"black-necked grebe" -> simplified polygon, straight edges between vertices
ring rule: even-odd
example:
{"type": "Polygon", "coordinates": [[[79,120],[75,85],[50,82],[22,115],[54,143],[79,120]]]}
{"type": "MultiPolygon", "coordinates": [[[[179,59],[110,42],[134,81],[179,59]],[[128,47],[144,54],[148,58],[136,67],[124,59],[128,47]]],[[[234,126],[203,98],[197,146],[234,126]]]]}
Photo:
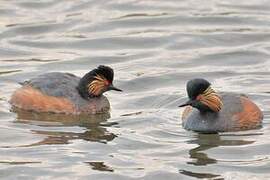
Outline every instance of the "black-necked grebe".
{"type": "Polygon", "coordinates": [[[102,95],[105,92],[111,90],[121,91],[121,90],[113,86],[113,82],[114,74],[113,69],[107,66],[100,65],[95,69],[87,73],[81,78],[69,73],[65,73],[55,72],[43,74],[37,77],[23,83],[23,86],[14,92],[10,101],[11,105],[16,108],[38,112],[47,112],[71,114],[79,114],[83,113],[90,114],[104,113],[109,111],[110,107],[110,103],[106,97],[102,95]]]}
{"type": "Polygon", "coordinates": [[[263,116],[261,111],[256,104],[251,101],[248,97],[242,94],[223,92],[218,93],[213,90],[210,83],[204,79],[194,79],[187,82],[187,92],[189,99],[187,102],[179,106],[180,107],[188,106],[184,111],[182,115],[182,124],[185,129],[201,132],[212,133],[218,132],[235,131],[253,129],[260,127],[262,122],[263,116]]]}

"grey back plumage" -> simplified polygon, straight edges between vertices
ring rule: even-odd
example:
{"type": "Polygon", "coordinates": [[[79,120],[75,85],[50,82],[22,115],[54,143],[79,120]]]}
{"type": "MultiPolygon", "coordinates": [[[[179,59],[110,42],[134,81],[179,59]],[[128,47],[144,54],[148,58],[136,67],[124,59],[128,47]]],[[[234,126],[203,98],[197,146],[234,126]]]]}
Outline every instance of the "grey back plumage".
{"type": "Polygon", "coordinates": [[[190,130],[204,132],[216,132],[229,131],[237,128],[237,120],[233,118],[233,115],[242,111],[242,106],[241,104],[240,97],[244,95],[232,93],[219,93],[222,99],[223,105],[223,107],[220,112],[217,113],[213,112],[199,113],[201,112],[195,108],[193,108],[191,112],[189,114],[183,121],[183,127],[190,130]]]}
{"type": "Polygon", "coordinates": [[[48,73],[40,75],[30,80],[25,82],[24,85],[28,84],[35,88],[40,90],[43,93],[51,96],[62,97],[66,97],[66,98],[74,96],[74,92],[76,92],[76,88],[80,79],[80,78],[72,74],[67,73],[51,72],[53,73],[48,73]]]}
{"type": "MultiPolygon", "coordinates": [[[[78,92],[77,87],[81,78],[69,73],[51,72],[52,73],[48,73],[40,75],[28,81],[25,81],[24,85],[29,85],[41,91],[42,93],[50,96],[67,98],[69,100],[78,108],[88,104],[90,102],[89,101],[82,98],[78,92]]],[[[106,97],[102,96],[101,99],[106,97]]]]}

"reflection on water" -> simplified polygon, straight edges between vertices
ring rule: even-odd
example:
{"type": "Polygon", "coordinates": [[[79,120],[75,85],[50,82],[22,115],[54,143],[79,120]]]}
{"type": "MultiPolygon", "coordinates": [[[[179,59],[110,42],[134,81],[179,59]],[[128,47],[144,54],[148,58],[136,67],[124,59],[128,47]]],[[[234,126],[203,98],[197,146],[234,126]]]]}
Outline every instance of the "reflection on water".
{"type": "Polygon", "coordinates": [[[0,164],[4,164],[15,165],[20,165],[31,164],[35,163],[33,164],[38,163],[42,163],[40,162],[35,161],[37,162],[30,161],[28,162],[19,161],[21,162],[17,161],[0,161],[0,164]]]}
{"type": "Polygon", "coordinates": [[[106,171],[113,172],[114,170],[108,166],[103,163],[105,162],[84,162],[88,164],[92,167],[93,170],[106,171]]]}
{"type": "Polygon", "coordinates": [[[217,180],[216,177],[218,177],[221,175],[217,175],[208,173],[197,173],[185,170],[179,170],[179,173],[192,177],[204,179],[207,178],[205,179],[212,178],[216,178],[214,179],[217,180]]]}
{"type": "Polygon", "coordinates": [[[266,0],[214,0],[205,2],[201,0],[119,0],[115,1],[101,0],[78,0],[74,1],[56,0],[25,0],[23,1],[1,1],[0,14],[0,157],[0,178],[5,179],[80,179],[110,179],[115,180],[138,179],[194,179],[198,178],[253,179],[255,174],[258,179],[270,179],[269,143],[270,139],[270,68],[270,6],[266,0]],[[27,112],[11,113],[8,101],[11,94],[16,88],[20,87],[19,83],[40,74],[54,71],[71,73],[80,76],[101,64],[110,65],[115,71],[115,83],[125,91],[121,94],[113,92],[105,93],[111,104],[111,114],[94,116],[70,116],[50,114],[39,114],[27,112]],[[185,131],[181,126],[180,114],[182,110],[177,107],[186,95],[186,82],[193,78],[207,78],[218,91],[233,91],[247,94],[264,112],[263,128],[245,132],[236,132],[232,134],[206,135],[185,131]]]}
{"type": "MultiPolygon", "coordinates": [[[[218,161],[217,159],[209,157],[208,153],[207,155],[207,150],[218,147],[225,146],[238,146],[251,144],[255,142],[256,141],[251,141],[239,139],[222,139],[227,136],[226,135],[214,134],[198,134],[195,139],[187,141],[187,143],[191,144],[195,144],[199,146],[189,150],[189,153],[191,161],[186,162],[191,165],[198,166],[206,166],[208,165],[217,163],[218,161]]],[[[186,170],[179,170],[180,173],[189,176],[199,178],[212,178],[220,176],[220,175],[208,173],[202,173],[194,172],[186,170]]],[[[251,135],[253,134],[248,134],[251,135]]]]}
{"type": "Polygon", "coordinates": [[[224,140],[221,138],[223,137],[218,134],[198,134],[197,138],[195,140],[191,140],[187,142],[193,144],[198,144],[198,147],[191,149],[189,152],[190,157],[192,161],[186,163],[191,164],[198,166],[202,166],[210,164],[217,163],[217,160],[209,157],[205,151],[209,149],[221,146],[228,146],[245,145],[250,144],[255,142],[256,141],[236,140],[224,140]]]}
{"type": "MultiPolygon", "coordinates": [[[[65,127],[76,127],[76,126],[84,128],[83,132],[74,132],[51,130],[52,129],[48,128],[48,131],[42,130],[32,130],[32,132],[41,135],[45,135],[46,137],[45,139],[39,142],[32,144],[27,146],[33,146],[55,144],[68,144],[72,140],[81,139],[87,141],[95,141],[105,143],[114,139],[116,135],[112,133],[107,131],[106,127],[102,126],[102,124],[106,124],[107,119],[110,118],[110,114],[86,115],[87,114],[79,115],[71,115],[48,113],[38,113],[34,112],[15,109],[17,116],[17,121],[14,123],[32,124],[43,127],[57,127],[62,127],[61,130],[65,127]]],[[[108,123],[107,126],[111,126],[108,123]]]]}
{"type": "Polygon", "coordinates": [[[189,141],[188,143],[197,144],[198,144],[198,147],[191,149],[189,152],[190,157],[192,161],[186,163],[191,164],[198,166],[202,166],[215,163],[217,162],[217,160],[212,158],[208,157],[207,153],[203,152],[205,151],[212,148],[220,146],[219,145],[219,143],[215,143],[217,140],[221,143],[219,135],[214,135],[216,134],[211,135],[207,135],[199,134],[197,139],[189,141]],[[212,144],[212,140],[214,141],[212,144]]]}

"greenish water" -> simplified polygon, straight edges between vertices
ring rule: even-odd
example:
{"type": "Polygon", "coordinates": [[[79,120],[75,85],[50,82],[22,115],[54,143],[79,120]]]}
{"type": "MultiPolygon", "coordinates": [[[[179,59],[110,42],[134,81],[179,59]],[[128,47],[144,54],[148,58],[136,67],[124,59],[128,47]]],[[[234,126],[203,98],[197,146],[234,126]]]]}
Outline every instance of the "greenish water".
{"type": "Polygon", "coordinates": [[[261,0],[243,1],[222,0],[204,1],[186,0],[182,1],[172,0],[165,1],[159,0],[77,1],[55,0],[34,1],[29,0],[17,1],[2,1],[1,2],[0,12],[0,179],[161,179],[270,179],[270,110],[270,5],[268,1],[261,0]],[[115,68],[115,82],[125,93],[111,92],[105,93],[111,103],[112,109],[110,114],[86,117],[75,117],[47,114],[39,114],[23,112],[14,113],[10,112],[9,97],[16,88],[21,87],[18,83],[42,73],[55,71],[68,72],[81,76],[101,63],[115,68]],[[185,85],[186,81],[195,77],[203,77],[212,82],[214,88],[221,91],[230,91],[248,94],[263,111],[265,117],[261,129],[240,132],[205,135],[187,131],[181,128],[180,114],[184,111],[176,107],[186,98],[185,85]]]}

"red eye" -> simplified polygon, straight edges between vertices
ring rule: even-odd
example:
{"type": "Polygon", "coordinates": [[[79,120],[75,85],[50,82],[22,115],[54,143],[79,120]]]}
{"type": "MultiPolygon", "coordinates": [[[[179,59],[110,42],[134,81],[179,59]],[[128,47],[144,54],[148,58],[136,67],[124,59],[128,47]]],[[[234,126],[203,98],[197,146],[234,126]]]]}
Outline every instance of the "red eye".
{"type": "Polygon", "coordinates": [[[202,98],[201,94],[200,96],[199,94],[196,98],[196,100],[201,100],[202,98]]]}
{"type": "Polygon", "coordinates": [[[106,86],[110,85],[108,84],[110,83],[106,80],[104,81],[106,86]]]}

